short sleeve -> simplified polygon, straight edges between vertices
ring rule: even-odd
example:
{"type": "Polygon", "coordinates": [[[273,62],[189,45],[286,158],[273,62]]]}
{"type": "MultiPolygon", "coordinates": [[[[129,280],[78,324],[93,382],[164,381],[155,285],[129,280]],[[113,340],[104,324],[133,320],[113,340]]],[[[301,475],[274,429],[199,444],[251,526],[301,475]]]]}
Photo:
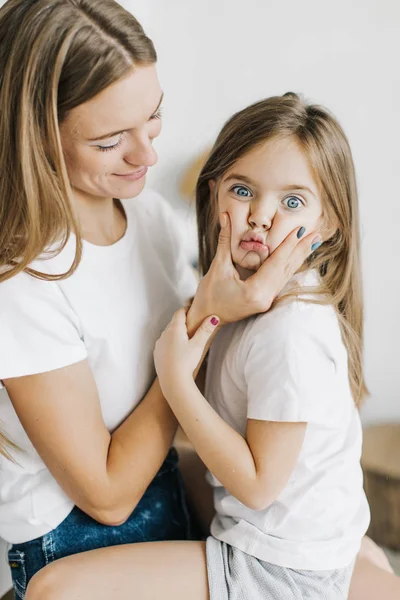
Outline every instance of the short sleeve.
{"type": "Polygon", "coordinates": [[[187,300],[194,297],[198,284],[198,276],[195,271],[195,270],[189,263],[184,247],[183,243],[180,243],[176,249],[176,271],[175,269],[176,284],[179,297],[181,299],[182,305],[186,304],[187,300]]]}
{"type": "Polygon", "coordinates": [[[173,271],[173,276],[176,290],[182,304],[183,305],[194,296],[198,285],[198,277],[197,273],[190,263],[185,247],[183,231],[184,224],[183,220],[167,201],[157,194],[161,206],[164,213],[164,217],[167,223],[165,229],[168,233],[168,243],[169,247],[172,251],[173,271]]]}
{"type": "Polygon", "coordinates": [[[324,328],[324,319],[315,319],[312,308],[303,312],[295,311],[288,314],[283,313],[276,321],[267,314],[256,320],[248,340],[247,354],[244,367],[248,401],[247,418],[280,422],[311,422],[325,425],[329,424],[335,405],[335,398],[339,391],[339,384],[336,374],[335,361],[329,347],[330,323],[328,328],[324,328]]]}
{"type": "Polygon", "coordinates": [[[62,293],[56,282],[39,280],[25,273],[21,273],[0,284],[0,387],[2,387],[1,380],[9,378],[45,372],[70,365],[86,358],[87,352],[80,330],[79,320],[62,293]]]}

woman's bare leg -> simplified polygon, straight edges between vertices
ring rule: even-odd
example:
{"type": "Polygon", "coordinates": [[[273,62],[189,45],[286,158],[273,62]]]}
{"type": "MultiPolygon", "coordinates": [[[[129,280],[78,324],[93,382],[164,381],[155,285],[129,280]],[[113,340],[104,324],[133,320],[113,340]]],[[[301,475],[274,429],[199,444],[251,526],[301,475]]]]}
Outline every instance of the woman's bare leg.
{"type": "Polygon", "coordinates": [[[29,584],[25,600],[153,600],[157,599],[170,600],[209,600],[205,546],[204,542],[156,542],[154,543],[140,543],[106,548],[83,553],[64,558],[49,565],[37,573],[29,584]]]}
{"type": "MultiPolygon", "coordinates": [[[[349,600],[400,600],[400,578],[395,575],[385,554],[370,538],[365,537],[362,542],[361,548],[357,558],[350,589],[349,600]]],[[[195,510],[206,535],[209,530],[209,526],[214,513],[211,488],[204,479],[206,468],[197,455],[184,434],[180,432],[175,442],[180,456],[180,464],[189,500],[195,510]]]]}
{"type": "Polygon", "coordinates": [[[366,558],[358,558],[355,567],[350,587],[349,600],[400,600],[400,578],[394,574],[380,568],[366,558]]]}
{"type": "Polygon", "coordinates": [[[364,538],[359,554],[358,554],[350,587],[349,600],[400,600],[400,578],[395,575],[383,551],[368,538],[364,538]]]}

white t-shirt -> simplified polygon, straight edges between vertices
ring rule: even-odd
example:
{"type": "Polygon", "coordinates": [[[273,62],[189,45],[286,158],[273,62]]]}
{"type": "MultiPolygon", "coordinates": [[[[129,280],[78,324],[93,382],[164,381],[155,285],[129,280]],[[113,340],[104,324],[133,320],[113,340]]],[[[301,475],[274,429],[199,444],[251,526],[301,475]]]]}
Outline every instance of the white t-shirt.
{"type": "MultiPolygon", "coordinates": [[[[195,291],[197,281],[184,253],[172,208],[154,192],[146,190],[134,199],[122,201],[127,217],[127,229],[124,237],[111,246],[97,246],[84,242],[82,261],[74,274],[67,279],[55,282],[43,281],[22,273],[0,284],[0,379],[50,371],[87,359],[97,385],[103,418],[108,431],[113,431],[131,412],[145,395],[155,376],[152,356],[156,341],[174,313],[195,291]]],[[[73,504],[55,481],[33,447],[20,424],[4,387],[0,392],[0,429],[24,451],[12,453],[16,464],[0,456],[0,536],[12,543],[21,543],[43,535],[58,525],[71,511],[73,504]]],[[[57,256],[46,261],[34,261],[33,267],[46,273],[63,273],[71,266],[75,249],[75,236],[71,237],[65,249],[57,256]]]]}
{"type": "MultiPolygon", "coordinates": [[[[268,313],[226,326],[217,335],[210,352],[206,384],[206,396],[211,405],[230,426],[245,437],[247,419],[281,422],[308,422],[306,434],[299,458],[288,483],[277,499],[265,510],[252,510],[236,499],[208,472],[208,480],[214,487],[215,517],[210,530],[215,537],[247,553],[270,563],[294,569],[319,570],[342,568],[350,564],[358,552],[361,539],[369,524],[369,509],[364,492],[360,461],[362,438],[360,419],[351,394],[348,377],[347,353],[342,340],[337,317],[332,306],[311,304],[295,300],[276,307],[268,313]]],[[[299,283],[312,287],[318,281],[315,272],[296,277],[299,283]]]]}

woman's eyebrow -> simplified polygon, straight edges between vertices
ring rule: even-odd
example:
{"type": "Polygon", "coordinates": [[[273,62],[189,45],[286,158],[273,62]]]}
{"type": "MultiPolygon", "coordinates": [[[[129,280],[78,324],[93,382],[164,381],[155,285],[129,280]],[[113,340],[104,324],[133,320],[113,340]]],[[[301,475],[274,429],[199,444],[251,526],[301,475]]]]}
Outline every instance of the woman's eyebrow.
{"type": "MultiPolygon", "coordinates": [[[[103,134],[94,138],[88,138],[88,141],[98,141],[112,137],[113,137],[122,133],[126,131],[126,127],[125,129],[105,134],[103,134]]],[[[156,113],[159,109],[163,100],[164,96],[164,92],[162,92],[159,102],[157,106],[153,112],[151,113],[150,117],[156,113]]]]}

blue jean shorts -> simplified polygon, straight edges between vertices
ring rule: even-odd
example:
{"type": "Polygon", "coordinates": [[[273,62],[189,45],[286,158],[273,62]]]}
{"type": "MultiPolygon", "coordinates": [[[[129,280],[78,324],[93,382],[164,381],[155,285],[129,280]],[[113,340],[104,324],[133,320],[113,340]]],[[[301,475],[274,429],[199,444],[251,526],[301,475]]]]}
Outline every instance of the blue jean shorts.
{"type": "Polygon", "coordinates": [[[126,522],[118,526],[110,526],[99,524],[76,506],[58,527],[41,537],[25,543],[13,545],[8,553],[9,564],[11,569],[15,598],[19,600],[23,600],[28,583],[36,572],[51,562],[66,556],[103,547],[140,542],[195,539],[196,535],[195,526],[188,509],[182,480],[178,465],[177,451],[172,448],[156,476],[147,489],[144,495],[126,522]]]}

